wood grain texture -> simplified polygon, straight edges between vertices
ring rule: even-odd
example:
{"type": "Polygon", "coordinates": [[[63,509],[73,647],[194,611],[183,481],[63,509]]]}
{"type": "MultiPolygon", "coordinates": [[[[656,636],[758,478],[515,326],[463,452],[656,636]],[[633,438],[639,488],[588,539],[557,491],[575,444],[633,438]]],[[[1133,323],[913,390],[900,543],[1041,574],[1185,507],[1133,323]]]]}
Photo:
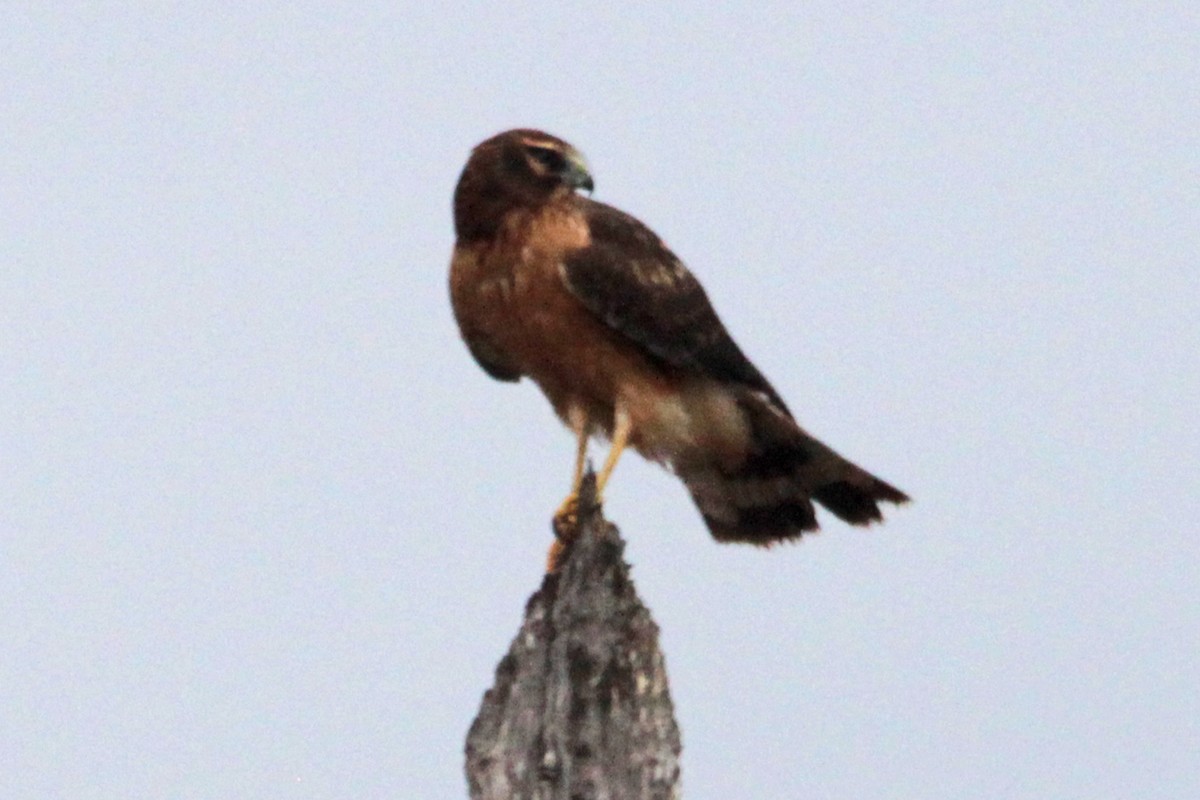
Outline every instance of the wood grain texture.
{"type": "Polygon", "coordinates": [[[637,595],[622,555],[624,545],[616,528],[604,519],[594,500],[594,481],[589,477],[581,496],[579,533],[556,574],[546,576],[543,585],[528,601],[524,621],[509,651],[497,667],[494,687],[488,690],[466,740],[466,772],[472,800],[512,800],[519,797],[552,800],[666,800],[679,797],[680,734],[674,716],[657,626],[637,595]]]}

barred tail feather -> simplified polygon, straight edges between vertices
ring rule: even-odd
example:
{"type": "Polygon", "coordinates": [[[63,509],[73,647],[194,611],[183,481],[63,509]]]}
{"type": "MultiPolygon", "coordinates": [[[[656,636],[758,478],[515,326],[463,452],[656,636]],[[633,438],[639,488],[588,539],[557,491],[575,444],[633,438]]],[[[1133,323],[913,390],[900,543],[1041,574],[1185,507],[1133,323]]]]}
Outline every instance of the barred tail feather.
{"type": "Polygon", "coordinates": [[[883,518],[879,502],[904,503],[909,499],[903,492],[847,460],[797,426],[793,420],[760,396],[748,396],[739,402],[750,424],[752,449],[742,463],[732,469],[710,464],[677,465],[677,472],[688,487],[713,536],[719,541],[755,543],[761,545],[797,538],[805,532],[818,530],[814,501],[851,525],[868,525],[883,518]]]}

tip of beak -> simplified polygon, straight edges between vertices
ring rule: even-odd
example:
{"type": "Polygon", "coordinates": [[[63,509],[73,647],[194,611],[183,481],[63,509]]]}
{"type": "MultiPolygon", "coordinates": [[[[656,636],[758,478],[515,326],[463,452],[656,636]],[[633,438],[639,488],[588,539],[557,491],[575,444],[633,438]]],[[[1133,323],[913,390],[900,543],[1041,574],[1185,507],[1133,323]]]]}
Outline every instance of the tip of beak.
{"type": "Polygon", "coordinates": [[[586,161],[582,155],[573,149],[568,156],[569,168],[567,178],[572,188],[584,190],[590,193],[594,191],[594,182],[586,161]]]}

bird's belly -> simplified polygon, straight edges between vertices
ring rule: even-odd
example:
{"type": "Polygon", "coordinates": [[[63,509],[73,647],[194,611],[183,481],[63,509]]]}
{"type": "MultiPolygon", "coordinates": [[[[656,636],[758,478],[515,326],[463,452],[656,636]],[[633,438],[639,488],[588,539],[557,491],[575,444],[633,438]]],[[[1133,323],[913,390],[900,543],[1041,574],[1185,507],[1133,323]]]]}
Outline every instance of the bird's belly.
{"type": "Polygon", "coordinates": [[[569,423],[573,410],[583,411],[594,432],[611,437],[617,402],[628,412],[632,425],[630,444],[647,458],[674,466],[695,462],[737,464],[743,458],[750,439],[747,423],[730,392],[712,379],[690,376],[652,359],[635,342],[602,322],[563,286],[555,264],[527,264],[515,272],[492,276],[476,284],[468,313],[470,326],[540,387],[562,420],[569,423]]]}
{"type": "MultiPolygon", "coordinates": [[[[619,399],[639,410],[658,397],[671,394],[678,382],[669,372],[658,367],[632,342],[600,321],[573,296],[559,285],[535,285],[529,287],[527,296],[515,296],[512,310],[516,319],[510,342],[518,358],[564,420],[568,419],[571,407],[578,407],[587,413],[590,423],[606,435],[611,433],[615,406],[619,399]]],[[[630,412],[635,418],[635,430],[639,414],[631,407],[630,412]]]]}

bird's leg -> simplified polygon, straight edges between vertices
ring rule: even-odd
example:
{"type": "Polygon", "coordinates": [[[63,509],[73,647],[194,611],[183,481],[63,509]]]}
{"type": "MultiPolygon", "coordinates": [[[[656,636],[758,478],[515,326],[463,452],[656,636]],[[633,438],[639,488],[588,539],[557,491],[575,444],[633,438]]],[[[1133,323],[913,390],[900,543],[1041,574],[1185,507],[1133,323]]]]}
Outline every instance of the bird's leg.
{"type": "Polygon", "coordinates": [[[627,446],[632,427],[631,419],[622,404],[618,401],[615,407],[614,416],[614,423],[610,450],[601,471],[597,477],[596,494],[598,503],[602,498],[603,491],[622,453],[627,446]]]}
{"type": "MultiPolygon", "coordinates": [[[[547,563],[547,573],[557,572],[568,547],[578,533],[578,502],[589,430],[585,414],[578,414],[584,424],[577,424],[574,408],[568,418],[580,437],[576,461],[576,469],[572,491],[557,511],[553,522],[556,538],[549,551],[547,563]]],[[[603,489],[628,443],[632,428],[632,422],[622,404],[617,402],[614,412],[614,421],[610,449],[600,473],[596,478],[595,502],[600,503],[603,489]]]]}
{"type": "Polygon", "coordinates": [[[576,435],[577,445],[571,489],[569,493],[554,514],[552,525],[557,538],[551,547],[548,559],[548,572],[556,571],[558,563],[565,551],[565,545],[573,538],[578,520],[578,503],[585,465],[588,441],[590,432],[590,423],[585,412],[577,406],[572,406],[568,412],[568,423],[576,435]]]}
{"type": "Polygon", "coordinates": [[[581,410],[574,408],[570,413],[572,420],[572,428],[576,434],[577,444],[570,495],[568,499],[573,499],[577,501],[583,478],[590,430],[586,414],[581,410]]]}

